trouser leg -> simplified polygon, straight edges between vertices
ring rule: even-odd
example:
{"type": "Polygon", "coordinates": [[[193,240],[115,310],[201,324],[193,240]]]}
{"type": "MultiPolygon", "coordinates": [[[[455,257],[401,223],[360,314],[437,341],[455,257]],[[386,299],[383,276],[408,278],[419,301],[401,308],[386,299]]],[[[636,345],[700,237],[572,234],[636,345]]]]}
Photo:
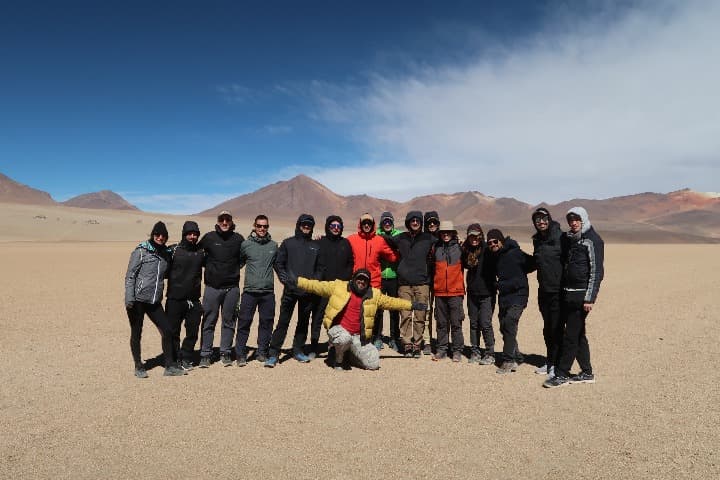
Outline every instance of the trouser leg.
{"type": "MultiPolygon", "coordinates": [[[[395,310],[389,310],[390,326],[390,338],[398,341],[400,338],[400,312],[395,310]]],[[[387,279],[383,280],[383,285],[385,286],[386,294],[392,297],[398,297],[398,281],[396,277],[392,279],[387,279]]]]}
{"type": "Polygon", "coordinates": [[[561,305],[561,314],[565,324],[565,331],[558,363],[556,367],[556,374],[559,376],[568,376],[574,360],[577,359],[580,366],[581,370],[587,373],[592,373],[592,367],[590,363],[590,358],[589,345],[585,334],[585,330],[587,313],[583,308],[583,292],[566,292],[561,305]]]}
{"type": "Polygon", "coordinates": [[[158,329],[161,335],[161,341],[164,358],[165,368],[174,365],[177,361],[177,353],[174,349],[174,345],[171,332],[172,329],[161,303],[158,303],[153,305],[145,304],[145,310],[148,316],[158,329]]]}
{"type": "Polygon", "coordinates": [[[423,328],[422,339],[425,345],[431,345],[432,341],[433,314],[435,299],[435,297],[430,286],[428,286],[427,300],[428,310],[427,314],[423,317],[423,328]]]}
{"type": "Polygon", "coordinates": [[[165,310],[171,329],[170,333],[173,343],[174,350],[179,352],[180,348],[180,336],[183,318],[184,318],[188,307],[187,301],[183,300],[173,299],[167,298],[165,306],[165,310]]]}
{"type": "Polygon", "coordinates": [[[206,357],[211,356],[213,352],[213,346],[215,329],[219,314],[221,304],[225,296],[225,291],[206,285],[202,302],[203,313],[201,339],[201,356],[206,357]]]}
{"type": "MultiPolygon", "coordinates": [[[[413,331],[413,311],[411,310],[400,312],[400,334],[402,343],[405,345],[412,343],[413,331]]],[[[413,302],[412,287],[403,285],[398,287],[398,297],[413,302]]]]}
{"type": "Polygon", "coordinates": [[[495,349],[495,339],[492,321],[495,305],[495,295],[489,296],[481,297],[479,301],[479,320],[480,328],[487,354],[493,354],[495,349]]]}
{"type": "Polygon", "coordinates": [[[464,319],[463,302],[463,296],[446,297],[446,303],[449,313],[448,319],[451,333],[452,343],[452,348],[453,352],[462,352],[464,348],[464,337],[462,329],[462,324],[464,319]]]}
{"type": "Polygon", "coordinates": [[[314,307],[317,303],[317,297],[313,295],[305,295],[298,300],[298,314],[297,323],[293,340],[293,353],[302,353],[306,342],[310,317],[314,307]]]}
{"type": "Polygon", "coordinates": [[[236,358],[246,357],[247,353],[246,347],[253,318],[258,301],[259,295],[247,292],[243,292],[241,296],[241,300],[237,310],[237,330],[235,342],[236,358]]]}
{"type": "Polygon", "coordinates": [[[543,318],[543,335],[546,346],[547,362],[547,366],[554,366],[557,362],[558,353],[561,347],[563,331],[562,324],[560,318],[560,293],[549,293],[538,291],[538,299],[539,309],[543,318]]]}
{"type": "Polygon", "coordinates": [[[500,327],[503,338],[503,355],[504,361],[510,362],[519,360],[519,352],[517,342],[517,335],[519,319],[525,307],[513,305],[508,307],[500,307],[500,327]]]}
{"type": "MultiPolygon", "coordinates": [[[[423,340],[426,330],[426,320],[430,315],[425,310],[414,310],[413,333],[413,343],[418,346],[423,340]]],[[[421,302],[429,306],[430,294],[430,287],[426,285],[412,286],[413,296],[413,301],[421,302]]],[[[427,345],[430,344],[428,339],[427,345]]]]}
{"type": "Polygon", "coordinates": [[[471,346],[473,353],[480,353],[480,337],[481,333],[480,326],[480,312],[479,297],[468,293],[466,302],[468,314],[471,346]]]}
{"type": "Polygon", "coordinates": [[[131,331],[130,338],[130,348],[134,363],[136,367],[142,367],[141,350],[141,341],[144,315],[144,311],[140,302],[135,302],[134,306],[126,311],[129,321],[131,331]]]}
{"type": "Polygon", "coordinates": [[[324,313],[324,307],[321,311],[320,304],[324,298],[313,295],[310,307],[311,311],[311,326],[310,330],[311,350],[317,353],[318,345],[321,332],[324,313]]]}
{"type": "Polygon", "coordinates": [[[360,335],[353,335],[351,344],[350,345],[350,351],[354,365],[360,368],[371,370],[375,370],[379,369],[380,358],[378,350],[371,344],[361,345],[360,335]]]}
{"type": "Polygon", "coordinates": [[[222,322],[221,329],[220,352],[222,354],[228,354],[232,351],[232,346],[235,335],[236,319],[236,309],[240,296],[239,287],[232,287],[226,291],[226,293],[222,303],[222,322]]]}
{"type": "Polygon", "coordinates": [[[272,334],[275,312],[275,297],[274,293],[264,293],[258,300],[258,310],[259,318],[257,339],[258,349],[258,353],[267,356],[270,339],[272,334]]]}
{"type": "Polygon", "coordinates": [[[197,300],[189,300],[192,304],[192,306],[188,305],[188,309],[185,314],[185,337],[182,342],[182,346],[179,355],[181,359],[191,361],[198,340],[199,330],[202,314],[202,307],[200,301],[196,299],[197,300]]]}
{"type": "Polygon", "coordinates": [[[449,309],[447,297],[436,297],[435,302],[436,328],[436,342],[437,353],[443,354],[447,353],[448,345],[449,309]]]}
{"type": "Polygon", "coordinates": [[[269,355],[277,357],[281,350],[286,337],[289,326],[294,309],[297,302],[298,298],[293,295],[288,293],[284,289],[281,301],[279,316],[277,324],[272,334],[269,349],[269,355]]]}
{"type": "Polygon", "coordinates": [[[335,353],[335,364],[338,365],[342,364],[346,352],[351,348],[352,342],[352,337],[341,325],[335,325],[328,330],[329,343],[333,346],[335,353]]]}

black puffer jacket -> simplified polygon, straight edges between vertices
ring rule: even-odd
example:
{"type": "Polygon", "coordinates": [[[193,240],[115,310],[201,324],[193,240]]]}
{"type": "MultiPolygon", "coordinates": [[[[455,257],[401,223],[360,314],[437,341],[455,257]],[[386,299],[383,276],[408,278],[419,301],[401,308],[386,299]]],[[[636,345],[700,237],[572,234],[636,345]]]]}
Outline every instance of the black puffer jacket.
{"type": "Polygon", "coordinates": [[[468,295],[481,296],[495,296],[497,289],[495,275],[494,258],[487,249],[484,242],[479,245],[476,249],[471,248],[468,242],[463,243],[462,261],[463,267],[467,270],[466,277],[466,282],[468,295]]]}
{"type": "Polygon", "coordinates": [[[529,290],[527,274],[535,270],[533,257],[523,252],[517,242],[508,236],[503,243],[503,246],[500,251],[494,254],[496,261],[495,269],[496,269],[498,292],[498,303],[500,307],[509,307],[513,305],[518,306],[526,307],[528,302],[529,290]]]}
{"type": "Polygon", "coordinates": [[[398,281],[399,285],[407,286],[430,285],[433,279],[433,273],[432,266],[434,263],[433,252],[433,248],[436,241],[435,237],[429,233],[424,232],[420,232],[414,235],[410,233],[409,222],[411,218],[420,216],[420,212],[416,211],[412,211],[407,214],[405,224],[408,231],[402,233],[394,238],[400,257],[397,269],[398,281]]]}
{"type": "Polygon", "coordinates": [[[581,207],[574,207],[567,213],[574,213],[582,217],[582,231],[574,235],[570,231],[563,235],[562,257],[564,266],[563,279],[563,288],[570,291],[585,290],[584,302],[589,303],[595,303],[604,275],[604,243],[602,239],[595,231],[590,222],[587,212],[581,207]]]}
{"type": "Polygon", "coordinates": [[[167,297],[171,299],[180,300],[191,300],[196,301],[200,299],[201,291],[202,268],[204,261],[205,254],[204,250],[197,245],[192,244],[183,239],[179,244],[170,247],[172,254],[172,259],[170,263],[168,277],[167,297]]]}
{"type": "Polygon", "coordinates": [[[216,224],[215,231],[206,233],[199,242],[199,246],[205,250],[206,254],[205,275],[205,284],[216,289],[225,289],[239,286],[240,270],[243,265],[240,253],[240,248],[244,238],[241,234],[234,233],[234,223],[232,229],[225,233],[216,224]]]}
{"type": "Polygon", "coordinates": [[[319,279],[324,281],[341,280],[350,280],[352,273],[354,262],[352,249],[350,244],[346,238],[342,237],[342,229],[337,236],[330,231],[329,225],[334,222],[338,222],[342,224],[342,218],[336,215],[332,215],[327,217],[325,224],[325,235],[318,241],[320,250],[319,251],[318,261],[319,279]]]}
{"type": "Polygon", "coordinates": [[[534,250],[533,255],[537,268],[537,278],[540,291],[548,293],[556,293],[560,291],[562,278],[561,243],[562,232],[559,223],[550,218],[548,228],[545,235],[538,231],[532,238],[534,250]]]}
{"type": "Polygon", "coordinates": [[[287,279],[302,277],[310,279],[319,279],[320,274],[318,265],[319,243],[312,239],[312,229],[307,236],[300,229],[300,222],[308,220],[315,221],[311,215],[301,214],[296,223],[295,235],[284,240],[279,247],[274,267],[279,279],[285,286],[286,292],[298,296],[310,295],[295,285],[289,287],[287,279]]]}

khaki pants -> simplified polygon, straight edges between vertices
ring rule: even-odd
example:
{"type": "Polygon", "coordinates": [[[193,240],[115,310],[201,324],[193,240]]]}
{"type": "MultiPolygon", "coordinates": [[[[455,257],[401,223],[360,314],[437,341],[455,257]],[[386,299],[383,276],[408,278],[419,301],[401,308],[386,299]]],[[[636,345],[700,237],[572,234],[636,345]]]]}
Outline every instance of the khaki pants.
{"type": "MultiPolygon", "coordinates": [[[[400,333],[403,344],[409,344],[420,345],[425,331],[426,320],[428,316],[426,311],[417,310],[415,311],[401,311],[400,333]]],[[[398,291],[398,297],[402,299],[428,304],[429,300],[430,290],[429,285],[419,285],[417,286],[399,286],[398,291]]]]}

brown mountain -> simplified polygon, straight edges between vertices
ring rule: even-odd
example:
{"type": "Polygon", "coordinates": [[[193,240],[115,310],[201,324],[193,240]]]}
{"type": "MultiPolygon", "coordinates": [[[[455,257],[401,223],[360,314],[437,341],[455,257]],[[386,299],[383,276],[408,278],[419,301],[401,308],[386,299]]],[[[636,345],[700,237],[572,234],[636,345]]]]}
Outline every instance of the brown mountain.
{"type": "Polygon", "coordinates": [[[47,192],[35,189],[23,184],[19,183],[0,173],[0,202],[16,203],[23,204],[53,205],[56,203],[47,192]]]}
{"type": "Polygon", "coordinates": [[[127,210],[140,210],[128,202],[121,196],[116,193],[109,190],[103,190],[96,192],[83,194],[69,199],[61,203],[67,206],[83,208],[104,209],[127,210]]]}

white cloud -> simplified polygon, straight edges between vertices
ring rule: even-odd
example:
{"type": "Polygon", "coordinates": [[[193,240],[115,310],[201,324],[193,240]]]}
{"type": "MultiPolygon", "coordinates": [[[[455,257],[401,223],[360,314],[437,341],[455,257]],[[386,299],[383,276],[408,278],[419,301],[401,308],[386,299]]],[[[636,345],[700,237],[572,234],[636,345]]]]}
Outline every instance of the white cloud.
{"type": "MultiPolygon", "coordinates": [[[[558,201],[575,197],[601,198],[645,191],[668,191],[686,187],[702,191],[716,190],[720,177],[720,63],[720,2],[692,1],[675,4],[646,2],[611,21],[609,14],[592,20],[557,17],[531,41],[489,58],[486,53],[462,66],[434,66],[402,78],[375,76],[366,92],[358,97],[357,87],[349,88],[345,97],[337,89],[320,97],[318,118],[336,122],[354,138],[363,138],[369,161],[360,168],[331,168],[314,171],[314,177],[339,193],[366,193],[401,200],[418,194],[475,190],[494,196],[512,196],[528,202],[558,201]],[[347,124],[348,112],[352,112],[352,130],[347,124]]],[[[482,52],[500,51],[483,46],[482,52]]]]}

